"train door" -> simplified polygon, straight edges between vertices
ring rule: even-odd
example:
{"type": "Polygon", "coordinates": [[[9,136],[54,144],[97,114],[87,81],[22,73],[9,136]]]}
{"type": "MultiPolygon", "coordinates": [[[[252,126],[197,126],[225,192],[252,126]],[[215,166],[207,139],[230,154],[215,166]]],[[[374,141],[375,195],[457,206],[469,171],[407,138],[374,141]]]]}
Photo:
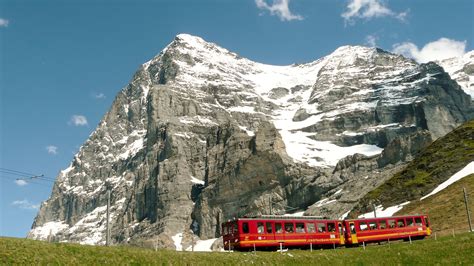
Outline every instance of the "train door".
{"type": "Polygon", "coordinates": [[[424,216],[425,225],[426,227],[426,231],[428,236],[431,235],[431,230],[429,220],[427,216],[424,216]]]}
{"type": "Polygon", "coordinates": [[[343,245],[345,244],[345,240],[344,235],[345,235],[344,231],[344,227],[343,227],[341,222],[338,222],[338,228],[339,232],[340,244],[343,245]]]}
{"type": "Polygon", "coordinates": [[[358,242],[356,230],[355,223],[351,221],[350,223],[349,221],[349,225],[351,240],[352,244],[357,244],[358,242]]]}

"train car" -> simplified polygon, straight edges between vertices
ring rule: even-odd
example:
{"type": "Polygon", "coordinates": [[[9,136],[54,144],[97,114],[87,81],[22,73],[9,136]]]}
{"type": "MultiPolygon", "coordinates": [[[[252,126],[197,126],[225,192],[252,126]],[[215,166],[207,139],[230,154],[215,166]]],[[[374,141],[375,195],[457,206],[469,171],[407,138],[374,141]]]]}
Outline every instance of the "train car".
{"type": "Polygon", "coordinates": [[[364,243],[378,242],[403,239],[421,239],[427,236],[431,235],[431,231],[428,216],[426,215],[410,215],[408,216],[382,217],[378,218],[358,219],[349,219],[343,221],[345,232],[345,239],[346,245],[357,245],[364,243]]]}
{"type": "Polygon", "coordinates": [[[225,249],[247,250],[255,248],[274,248],[282,246],[285,247],[309,247],[310,245],[317,246],[326,246],[330,247],[344,245],[345,241],[343,231],[343,222],[339,220],[324,219],[320,217],[309,216],[303,217],[273,216],[271,215],[262,215],[262,216],[250,218],[240,218],[228,221],[222,224],[222,232],[225,249]]]}

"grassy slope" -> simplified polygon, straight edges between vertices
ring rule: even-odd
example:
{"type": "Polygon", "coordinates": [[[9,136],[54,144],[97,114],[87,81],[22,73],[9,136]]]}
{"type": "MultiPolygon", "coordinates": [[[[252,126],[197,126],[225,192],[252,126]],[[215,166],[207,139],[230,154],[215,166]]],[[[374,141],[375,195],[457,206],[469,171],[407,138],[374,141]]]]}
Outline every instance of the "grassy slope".
{"type": "Polygon", "coordinates": [[[407,205],[400,211],[396,214],[406,214],[423,213],[429,215],[433,230],[440,232],[443,234],[451,234],[453,229],[457,232],[465,232],[469,230],[467,215],[464,202],[463,187],[465,187],[468,193],[469,199],[469,204],[471,212],[471,219],[474,219],[474,173],[456,182],[440,192],[421,201],[416,200],[407,205]]]}
{"type": "Polygon", "coordinates": [[[369,207],[371,202],[381,204],[385,207],[393,206],[409,200],[413,200],[418,199],[432,191],[436,187],[462,168],[466,166],[469,162],[474,161],[474,120],[467,122],[450,133],[434,142],[424,150],[402,171],[398,173],[385,183],[363,197],[359,204],[350,215],[353,216],[370,211],[369,207]]]}
{"type": "Polygon", "coordinates": [[[76,244],[53,244],[27,239],[0,238],[0,265],[21,264],[65,264],[69,265],[86,264],[102,265],[133,264],[196,265],[263,264],[278,265],[282,264],[289,265],[312,265],[316,264],[331,265],[339,265],[356,264],[360,265],[405,264],[431,265],[436,264],[450,265],[455,264],[474,264],[474,233],[440,238],[436,242],[433,238],[420,241],[414,241],[412,245],[406,242],[400,242],[383,245],[370,245],[365,250],[361,247],[348,249],[344,248],[312,251],[291,250],[281,255],[276,252],[243,253],[239,252],[229,253],[211,253],[163,251],[157,251],[126,247],[105,247],[83,246],[76,244]]]}

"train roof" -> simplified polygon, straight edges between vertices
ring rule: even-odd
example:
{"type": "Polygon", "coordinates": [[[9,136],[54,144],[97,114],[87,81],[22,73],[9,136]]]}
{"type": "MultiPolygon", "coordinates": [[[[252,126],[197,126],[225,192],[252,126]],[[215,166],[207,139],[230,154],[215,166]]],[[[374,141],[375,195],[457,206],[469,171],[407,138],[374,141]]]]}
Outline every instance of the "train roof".
{"type": "Polygon", "coordinates": [[[365,218],[360,218],[346,219],[343,220],[347,221],[362,220],[366,220],[383,219],[390,219],[403,218],[410,217],[425,216],[429,216],[425,214],[410,214],[412,215],[408,215],[390,216],[377,217],[365,218]]]}
{"type": "Polygon", "coordinates": [[[234,220],[337,220],[335,219],[331,219],[327,217],[319,216],[297,216],[277,215],[258,215],[258,216],[234,218],[234,220]]]}

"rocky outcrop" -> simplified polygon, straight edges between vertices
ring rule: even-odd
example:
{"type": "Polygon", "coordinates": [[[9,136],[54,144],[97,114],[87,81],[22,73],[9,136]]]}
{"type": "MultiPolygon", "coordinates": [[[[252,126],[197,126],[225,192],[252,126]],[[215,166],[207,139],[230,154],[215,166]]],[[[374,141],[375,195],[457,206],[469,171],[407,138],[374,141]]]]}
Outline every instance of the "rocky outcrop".
{"type": "Polygon", "coordinates": [[[139,69],[128,86],[121,91],[97,128],[75,156],[70,166],[59,174],[50,198],[42,204],[28,237],[102,245],[105,241],[107,189],[111,191],[112,242],[155,247],[190,247],[194,234],[202,239],[220,237],[220,224],[230,218],[243,215],[280,214],[306,210],[307,214],[319,214],[335,217],[349,211],[359,198],[383,182],[422,148],[473,115],[471,100],[440,67],[432,63],[420,65],[408,59],[373,48],[346,46],[323,58],[308,64],[285,66],[270,66],[253,62],[197,37],[181,34],[158,55],[139,69]]]}

